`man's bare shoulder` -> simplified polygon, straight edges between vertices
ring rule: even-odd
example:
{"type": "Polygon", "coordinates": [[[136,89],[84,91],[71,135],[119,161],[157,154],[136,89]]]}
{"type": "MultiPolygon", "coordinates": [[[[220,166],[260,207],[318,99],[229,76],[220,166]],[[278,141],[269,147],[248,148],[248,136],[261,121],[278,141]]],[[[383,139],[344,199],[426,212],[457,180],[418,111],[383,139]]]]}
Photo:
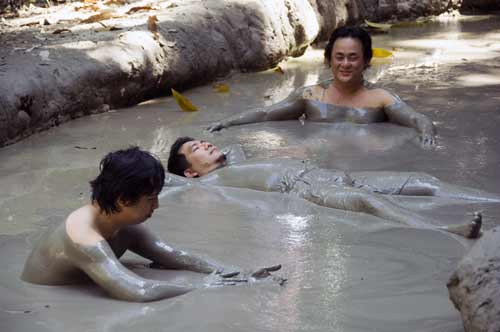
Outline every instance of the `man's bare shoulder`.
{"type": "Polygon", "coordinates": [[[396,100],[393,94],[392,94],[386,90],[381,88],[376,88],[372,89],[368,89],[367,92],[368,96],[370,100],[374,101],[381,107],[383,107],[394,104],[396,100]]]}
{"type": "Polygon", "coordinates": [[[325,88],[319,84],[315,84],[317,85],[304,86],[306,87],[301,88],[301,94],[302,98],[310,100],[321,100],[324,92],[325,88]]]}
{"type": "Polygon", "coordinates": [[[86,205],[72,212],[65,221],[65,227],[68,237],[75,243],[83,245],[94,245],[103,240],[104,239],[95,227],[95,222],[97,215],[94,207],[90,205],[86,205]]]}

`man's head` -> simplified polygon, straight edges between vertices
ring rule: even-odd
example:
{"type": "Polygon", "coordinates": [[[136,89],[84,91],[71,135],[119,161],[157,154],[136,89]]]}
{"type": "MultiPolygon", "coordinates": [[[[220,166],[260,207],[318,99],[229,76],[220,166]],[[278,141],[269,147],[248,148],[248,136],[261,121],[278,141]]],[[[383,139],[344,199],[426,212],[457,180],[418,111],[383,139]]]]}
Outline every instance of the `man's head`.
{"type": "Polygon", "coordinates": [[[218,168],[225,163],[225,155],[215,146],[208,142],[204,141],[196,140],[190,137],[180,137],[171,146],[167,169],[171,173],[186,177],[200,177],[218,168]]]}
{"type": "Polygon", "coordinates": [[[90,183],[92,191],[91,197],[92,201],[98,204],[102,211],[108,214],[121,212],[122,208],[140,203],[141,209],[147,210],[146,205],[150,206],[149,211],[144,211],[144,220],[151,216],[152,212],[158,206],[157,195],[161,191],[164,184],[165,174],[164,168],[159,159],[150,153],[139,149],[138,147],[130,147],[130,148],[109,153],[100,161],[100,174],[90,183]],[[150,205],[141,201],[150,201],[150,205]]]}

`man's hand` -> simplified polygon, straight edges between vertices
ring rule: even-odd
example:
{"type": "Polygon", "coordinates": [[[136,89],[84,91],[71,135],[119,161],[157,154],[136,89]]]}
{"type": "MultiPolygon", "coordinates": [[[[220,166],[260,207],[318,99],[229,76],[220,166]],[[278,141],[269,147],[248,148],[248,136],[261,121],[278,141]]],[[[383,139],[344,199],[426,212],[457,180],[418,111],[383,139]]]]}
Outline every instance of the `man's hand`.
{"type": "Polygon", "coordinates": [[[219,131],[224,128],[226,128],[226,125],[221,121],[219,122],[217,122],[213,123],[206,128],[209,132],[212,132],[219,131]]]}
{"type": "Polygon", "coordinates": [[[436,143],[436,139],[434,134],[432,133],[422,133],[419,138],[420,143],[424,148],[428,148],[433,147],[436,143]]]}
{"type": "Polygon", "coordinates": [[[249,274],[242,274],[238,271],[227,273],[223,273],[217,272],[211,275],[217,277],[217,279],[213,281],[208,283],[208,287],[219,287],[229,285],[236,285],[264,280],[269,279],[278,282],[279,285],[283,285],[287,279],[280,277],[271,275],[271,272],[277,271],[281,269],[281,265],[276,265],[274,266],[261,268],[254,272],[249,274]]]}

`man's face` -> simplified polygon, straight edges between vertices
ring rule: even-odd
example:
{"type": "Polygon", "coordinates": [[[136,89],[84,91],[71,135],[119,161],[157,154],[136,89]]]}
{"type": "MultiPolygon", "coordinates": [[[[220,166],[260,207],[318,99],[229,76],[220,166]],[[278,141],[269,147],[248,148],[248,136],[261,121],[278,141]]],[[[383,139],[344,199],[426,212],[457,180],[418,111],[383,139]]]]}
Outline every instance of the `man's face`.
{"type": "Polygon", "coordinates": [[[184,172],[185,177],[196,177],[205,175],[220,166],[224,159],[224,155],[217,147],[206,141],[195,140],[184,143],[180,148],[179,152],[184,155],[191,167],[184,172]]]}
{"type": "Polygon", "coordinates": [[[157,209],[159,205],[158,198],[158,193],[153,193],[153,194],[141,196],[139,200],[134,204],[123,202],[119,202],[120,206],[120,212],[125,223],[130,225],[142,223],[146,220],[151,217],[155,209],[157,209]]]}
{"type": "Polygon", "coordinates": [[[352,82],[357,83],[363,80],[363,72],[366,67],[366,65],[363,54],[363,47],[360,40],[352,38],[340,38],[335,41],[333,46],[331,58],[331,66],[335,81],[336,80],[342,82],[352,82]]]}

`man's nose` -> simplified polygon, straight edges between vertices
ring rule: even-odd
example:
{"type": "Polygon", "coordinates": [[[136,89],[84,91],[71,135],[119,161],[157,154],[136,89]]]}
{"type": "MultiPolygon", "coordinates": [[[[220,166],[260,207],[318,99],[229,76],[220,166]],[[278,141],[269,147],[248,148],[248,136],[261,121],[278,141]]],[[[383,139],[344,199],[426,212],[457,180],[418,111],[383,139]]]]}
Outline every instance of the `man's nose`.
{"type": "Polygon", "coordinates": [[[345,58],[341,60],[341,64],[343,65],[347,65],[351,63],[350,62],[349,59],[345,58]]]}
{"type": "Polygon", "coordinates": [[[204,148],[206,149],[212,147],[212,144],[208,142],[204,142],[203,145],[204,143],[204,148]]]}

